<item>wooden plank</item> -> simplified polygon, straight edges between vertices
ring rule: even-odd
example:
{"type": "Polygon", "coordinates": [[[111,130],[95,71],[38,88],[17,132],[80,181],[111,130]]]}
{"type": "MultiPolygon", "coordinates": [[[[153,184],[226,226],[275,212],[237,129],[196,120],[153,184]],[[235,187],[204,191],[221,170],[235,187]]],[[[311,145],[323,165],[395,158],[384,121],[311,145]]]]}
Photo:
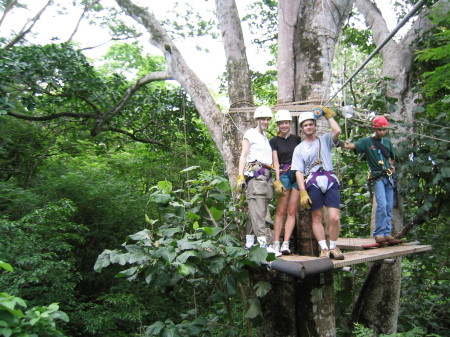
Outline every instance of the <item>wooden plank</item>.
{"type": "Polygon", "coordinates": [[[363,246],[369,245],[375,243],[375,240],[372,238],[339,238],[337,242],[338,247],[343,250],[363,250],[363,246]]]}
{"type": "MultiPolygon", "coordinates": [[[[339,268],[364,263],[377,261],[394,258],[402,256],[424,252],[432,249],[432,245],[413,245],[401,244],[398,245],[366,250],[353,250],[353,251],[344,253],[345,259],[343,260],[336,260],[332,259],[335,268],[339,268]]],[[[316,260],[321,258],[316,257],[296,255],[281,256],[280,258],[287,261],[300,262],[316,260]]]]}

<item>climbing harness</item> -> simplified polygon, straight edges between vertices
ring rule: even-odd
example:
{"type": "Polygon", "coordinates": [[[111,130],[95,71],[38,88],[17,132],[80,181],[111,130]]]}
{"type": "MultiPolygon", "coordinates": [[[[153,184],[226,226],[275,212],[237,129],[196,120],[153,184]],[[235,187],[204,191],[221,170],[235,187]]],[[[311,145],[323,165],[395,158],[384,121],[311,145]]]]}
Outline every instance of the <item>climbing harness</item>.
{"type": "Polygon", "coordinates": [[[290,164],[285,163],[287,164],[281,164],[280,167],[280,175],[284,174],[290,170],[292,165],[289,163],[290,164]]]}
{"type": "Polygon", "coordinates": [[[256,178],[262,175],[266,176],[267,183],[268,181],[269,183],[271,176],[271,171],[273,171],[273,166],[270,166],[266,164],[256,161],[248,163],[247,164],[246,168],[244,171],[244,175],[246,178],[246,182],[253,178],[256,178]]]}
{"type": "Polygon", "coordinates": [[[320,138],[317,138],[319,142],[319,146],[318,157],[316,161],[310,166],[309,171],[306,177],[305,182],[305,188],[308,189],[312,185],[314,185],[320,189],[324,193],[336,182],[338,189],[340,186],[339,181],[337,177],[333,171],[326,171],[321,167],[316,171],[311,173],[311,169],[318,165],[322,165],[321,154],[321,142],[320,138]]]}

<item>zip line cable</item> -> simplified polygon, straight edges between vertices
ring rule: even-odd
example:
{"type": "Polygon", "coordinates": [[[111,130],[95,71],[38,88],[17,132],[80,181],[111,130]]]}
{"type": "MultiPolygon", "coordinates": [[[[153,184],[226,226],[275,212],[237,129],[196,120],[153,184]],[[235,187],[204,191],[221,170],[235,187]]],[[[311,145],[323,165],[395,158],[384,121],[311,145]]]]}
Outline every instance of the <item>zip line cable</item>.
{"type": "Polygon", "coordinates": [[[325,104],[326,107],[334,97],[356,76],[365,66],[384,46],[403,26],[422,6],[427,0],[421,0],[411,10],[392,31],[375,49],[360,66],[346,81],[334,94],[325,104]]]}

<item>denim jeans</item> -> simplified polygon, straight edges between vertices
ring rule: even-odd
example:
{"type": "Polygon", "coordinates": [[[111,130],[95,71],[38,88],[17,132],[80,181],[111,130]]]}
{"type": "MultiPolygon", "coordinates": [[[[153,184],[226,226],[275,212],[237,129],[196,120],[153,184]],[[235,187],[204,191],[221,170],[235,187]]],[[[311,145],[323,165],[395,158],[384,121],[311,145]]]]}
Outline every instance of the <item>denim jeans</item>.
{"type": "Polygon", "coordinates": [[[375,229],[373,233],[373,237],[379,236],[383,236],[390,235],[392,230],[392,222],[391,224],[394,195],[394,183],[393,179],[389,179],[384,176],[375,182],[374,186],[374,190],[377,206],[376,204],[375,225],[375,229]]]}

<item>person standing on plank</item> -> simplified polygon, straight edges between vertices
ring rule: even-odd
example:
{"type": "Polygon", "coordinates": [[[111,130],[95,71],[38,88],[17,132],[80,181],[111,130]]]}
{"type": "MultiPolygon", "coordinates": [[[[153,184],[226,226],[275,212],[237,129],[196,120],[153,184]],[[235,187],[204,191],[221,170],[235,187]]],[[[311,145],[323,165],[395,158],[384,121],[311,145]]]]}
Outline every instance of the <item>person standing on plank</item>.
{"type": "Polygon", "coordinates": [[[249,249],[255,244],[255,236],[260,247],[266,249],[268,253],[273,253],[277,256],[282,255],[270,246],[266,236],[266,231],[265,220],[268,210],[268,203],[273,197],[273,184],[271,180],[272,160],[272,151],[267,137],[265,132],[268,127],[272,117],[272,112],[270,108],[265,106],[259,106],[254,113],[254,118],[256,122],[256,126],[246,131],[243,137],[241,154],[239,162],[238,173],[236,188],[238,192],[243,192],[246,186],[246,200],[248,205],[249,219],[249,223],[246,229],[246,239],[245,248],[249,249]]]}
{"type": "Polygon", "coordinates": [[[292,157],[295,147],[301,142],[301,138],[295,134],[291,134],[291,126],[292,120],[291,113],[287,110],[279,110],[275,115],[275,120],[279,130],[278,135],[270,140],[272,152],[275,174],[274,188],[277,195],[276,211],[274,225],[274,235],[273,250],[280,251],[283,255],[287,255],[291,254],[289,242],[295,226],[295,222],[299,201],[299,188],[296,181],[295,172],[291,170],[292,157]],[[283,242],[280,248],[280,237],[283,226],[283,222],[285,218],[284,229],[283,242]]]}
{"type": "Polygon", "coordinates": [[[324,107],[320,107],[311,112],[303,112],[299,118],[299,124],[305,137],[303,141],[295,148],[293,156],[292,169],[296,171],[296,177],[300,190],[300,203],[302,207],[311,210],[312,222],[312,230],[317,241],[320,247],[320,257],[330,258],[331,257],[338,260],[344,259],[344,256],[336,244],[340,233],[340,203],[339,180],[333,172],[331,153],[332,147],[338,146],[341,129],[334,117],[334,111],[324,107]],[[323,115],[327,118],[331,131],[319,137],[316,134],[316,118],[323,115]],[[322,222],[323,210],[323,206],[327,207],[329,216],[329,233],[330,245],[327,244],[324,227],[322,222]]]}
{"type": "Polygon", "coordinates": [[[374,133],[372,137],[366,137],[354,143],[348,142],[344,142],[344,148],[354,150],[356,154],[364,153],[370,170],[368,181],[369,186],[373,186],[376,201],[375,228],[373,235],[376,242],[382,245],[389,244],[397,244],[403,242],[403,240],[397,240],[391,235],[392,231],[392,212],[394,201],[394,192],[395,182],[393,178],[395,171],[394,151],[392,144],[389,139],[385,138],[389,124],[388,120],[382,116],[378,116],[373,119],[372,124],[374,133]]]}

